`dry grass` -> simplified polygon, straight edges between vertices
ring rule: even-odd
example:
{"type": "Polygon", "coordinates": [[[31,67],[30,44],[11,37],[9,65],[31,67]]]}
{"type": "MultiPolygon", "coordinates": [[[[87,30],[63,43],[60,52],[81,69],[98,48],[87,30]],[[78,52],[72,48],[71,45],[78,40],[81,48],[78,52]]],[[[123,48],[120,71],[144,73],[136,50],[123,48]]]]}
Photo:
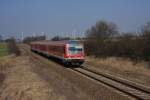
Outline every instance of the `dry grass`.
{"type": "Polygon", "coordinates": [[[11,66],[11,64],[13,60],[11,60],[9,59],[13,57],[13,55],[8,55],[10,56],[1,57],[0,60],[0,87],[4,81],[6,77],[6,75],[8,68],[12,67],[11,66]]]}
{"type": "Polygon", "coordinates": [[[30,57],[25,56],[19,57],[14,57],[16,56],[13,57],[5,58],[1,59],[1,69],[2,69],[4,74],[3,75],[7,76],[6,77],[2,84],[1,83],[0,92],[0,100],[64,100],[64,97],[56,94],[53,92],[53,88],[50,87],[48,83],[40,78],[36,73],[32,72],[32,70],[31,68],[33,65],[29,58],[30,57]],[[9,68],[6,67],[9,65],[9,68]]]}
{"type": "Polygon", "coordinates": [[[13,63],[15,63],[13,58],[16,56],[13,55],[8,55],[10,56],[1,57],[0,60],[0,73],[6,73],[6,70],[11,67],[13,63]]]}
{"type": "Polygon", "coordinates": [[[95,67],[100,69],[101,70],[105,70],[105,71],[114,73],[120,75],[133,79],[137,80],[141,82],[145,82],[149,84],[150,86],[150,81],[148,77],[150,77],[150,71],[148,62],[134,62],[128,59],[123,58],[119,58],[113,57],[104,59],[100,58],[88,57],[87,58],[86,57],[87,61],[86,63],[90,65],[94,65],[95,67]]]}

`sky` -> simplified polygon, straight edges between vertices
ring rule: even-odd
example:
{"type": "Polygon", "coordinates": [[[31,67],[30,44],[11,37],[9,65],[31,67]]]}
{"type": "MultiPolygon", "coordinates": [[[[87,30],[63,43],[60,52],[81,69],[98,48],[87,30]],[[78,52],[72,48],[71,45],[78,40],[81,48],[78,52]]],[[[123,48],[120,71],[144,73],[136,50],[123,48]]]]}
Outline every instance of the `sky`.
{"type": "Polygon", "coordinates": [[[103,20],[115,23],[117,25],[120,32],[135,32],[139,30],[142,25],[149,21],[150,21],[150,0],[0,0],[0,33],[4,38],[13,36],[19,38],[23,37],[22,36],[22,31],[24,37],[34,35],[45,34],[50,37],[57,36],[55,35],[66,36],[83,36],[85,31],[93,25],[98,21],[103,20]]]}

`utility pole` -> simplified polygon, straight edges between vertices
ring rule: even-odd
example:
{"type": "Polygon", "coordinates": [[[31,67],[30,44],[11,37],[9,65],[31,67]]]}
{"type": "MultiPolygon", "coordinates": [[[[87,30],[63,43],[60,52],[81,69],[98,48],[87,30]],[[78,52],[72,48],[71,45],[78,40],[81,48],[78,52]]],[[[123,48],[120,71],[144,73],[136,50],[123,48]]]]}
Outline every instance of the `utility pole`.
{"type": "Polygon", "coordinates": [[[73,39],[77,38],[76,37],[76,30],[73,30],[73,39]]]}

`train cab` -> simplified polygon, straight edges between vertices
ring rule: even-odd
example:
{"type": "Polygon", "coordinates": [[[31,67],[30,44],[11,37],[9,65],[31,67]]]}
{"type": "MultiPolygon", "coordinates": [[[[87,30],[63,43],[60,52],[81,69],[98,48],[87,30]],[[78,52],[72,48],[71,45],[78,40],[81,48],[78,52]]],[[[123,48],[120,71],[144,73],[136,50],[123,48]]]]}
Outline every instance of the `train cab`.
{"type": "Polygon", "coordinates": [[[75,41],[70,41],[72,42],[68,42],[66,45],[66,53],[65,51],[66,55],[65,58],[67,59],[65,60],[73,65],[78,64],[76,65],[81,65],[84,61],[84,47],[82,43],[75,41]]]}

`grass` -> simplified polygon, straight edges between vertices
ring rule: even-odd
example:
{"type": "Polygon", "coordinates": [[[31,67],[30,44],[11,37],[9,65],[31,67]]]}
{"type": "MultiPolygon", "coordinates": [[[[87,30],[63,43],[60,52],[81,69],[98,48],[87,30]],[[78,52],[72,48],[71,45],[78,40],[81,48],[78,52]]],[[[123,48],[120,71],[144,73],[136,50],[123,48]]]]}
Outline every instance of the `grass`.
{"type": "Polygon", "coordinates": [[[142,61],[138,62],[135,62],[129,59],[125,58],[119,58],[115,57],[103,58],[87,57],[86,58],[86,64],[89,65],[93,66],[97,68],[102,71],[102,70],[112,74],[113,74],[117,75],[116,74],[120,76],[120,75],[124,77],[128,78],[135,81],[149,85],[150,85],[150,78],[149,80],[150,74],[150,67],[149,62],[142,61]]]}
{"type": "Polygon", "coordinates": [[[7,43],[0,43],[0,57],[2,57],[8,55],[8,50],[7,43]]]}

